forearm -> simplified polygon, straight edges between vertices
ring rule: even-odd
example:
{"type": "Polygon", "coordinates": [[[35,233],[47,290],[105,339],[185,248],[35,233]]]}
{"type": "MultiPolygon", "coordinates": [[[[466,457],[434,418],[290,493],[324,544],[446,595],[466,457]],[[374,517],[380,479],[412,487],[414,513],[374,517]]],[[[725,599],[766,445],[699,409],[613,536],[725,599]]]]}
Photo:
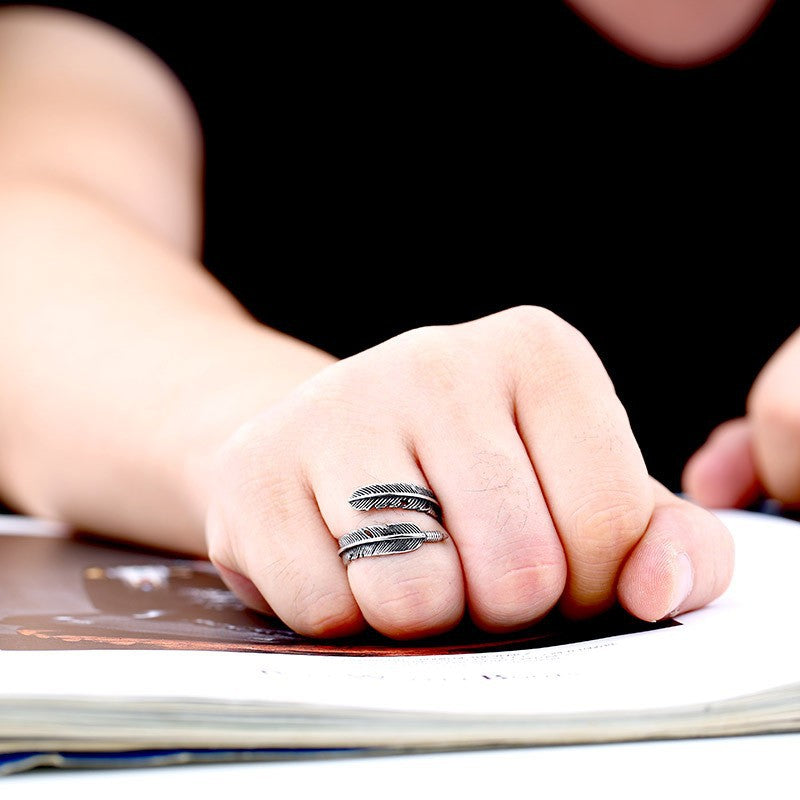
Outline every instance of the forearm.
{"type": "Polygon", "coordinates": [[[32,6],[0,9],[0,178],[47,177],[91,194],[185,252],[199,258],[202,226],[202,131],[190,98],[166,65],[136,40],[94,19],[57,9],[32,6]]]}
{"type": "Polygon", "coordinates": [[[115,29],[81,16],[51,9],[27,7],[0,11],[0,320],[0,496],[23,511],[60,518],[79,526],[158,545],[201,551],[208,465],[218,444],[242,421],[332,360],[328,356],[256,324],[198,262],[202,222],[202,136],[192,105],[176,78],[150,51],[115,29]]]}
{"type": "Polygon", "coordinates": [[[194,551],[203,550],[204,481],[216,448],[242,422],[333,360],[329,356],[255,323],[213,278],[191,259],[138,224],[91,197],[48,181],[21,180],[0,185],[0,317],[5,323],[0,345],[0,493],[21,510],[63,519],[80,526],[144,542],[194,551]]]}

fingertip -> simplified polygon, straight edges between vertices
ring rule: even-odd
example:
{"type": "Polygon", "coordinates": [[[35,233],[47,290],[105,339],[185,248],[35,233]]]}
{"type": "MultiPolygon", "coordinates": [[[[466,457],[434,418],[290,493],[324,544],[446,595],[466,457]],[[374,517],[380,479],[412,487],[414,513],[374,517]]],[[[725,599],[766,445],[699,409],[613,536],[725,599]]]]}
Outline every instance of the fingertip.
{"type": "Polygon", "coordinates": [[[726,466],[719,450],[713,443],[706,443],[690,457],[684,468],[681,479],[682,488],[685,494],[697,503],[708,508],[722,508],[732,506],[739,493],[731,484],[726,474],[726,466]]]}
{"type": "Polygon", "coordinates": [[[660,544],[641,548],[632,556],[620,577],[618,588],[619,603],[631,614],[646,621],[653,622],[678,614],[686,604],[693,590],[695,581],[695,568],[688,553],[660,544]]]}
{"type": "Polygon", "coordinates": [[[706,443],[691,456],[684,469],[682,477],[682,486],[687,495],[700,504],[709,508],[744,507],[755,501],[761,491],[752,454],[750,425],[747,419],[736,419],[722,424],[713,431],[706,443]]]}
{"type": "MultiPolygon", "coordinates": [[[[752,394],[749,404],[753,419],[753,457],[764,485],[769,495],[787,504],[800,503],[800,410],[798,406],[797,371],[796,366],[789,375],[784,374],[789,370],[779,373],[775,370],[765,370],[766,379],[760,379],[752,394]]],[[[800,366],[800,358],[796,359],[800,366]]]]}

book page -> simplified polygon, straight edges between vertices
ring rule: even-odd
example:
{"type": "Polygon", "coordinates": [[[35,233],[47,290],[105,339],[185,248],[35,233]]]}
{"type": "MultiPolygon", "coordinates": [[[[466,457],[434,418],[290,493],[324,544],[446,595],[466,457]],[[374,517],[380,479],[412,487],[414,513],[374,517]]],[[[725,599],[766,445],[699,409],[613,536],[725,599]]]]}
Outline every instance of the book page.
{"type": "MultiPolygon", "coordinates": [[[[800,681],[800,647],[793,629],[796,565],[800,559],[800,525],[783,519],[744,512],[720,512],[721,517],[735,535],[737,562],[733,583],[724,596],[706,608],[679,616],[674,625],[640,626],[635,631],[542,646],[511,645],[507,650],[493,643],[486,650],[419,655],[381,655],[379,646],[346,655],[348,643],[328,644],[303,652],[267,652],[235,650],[141,649],[132,633],[120,649],[0,650],[0,668],[5,679],[0,686],[0,697],[59,697],[155,698],[310,704],[333,707],[442,712],[504,714],[577,713],[615,709],[652,709],[699,703],[748,694],[800,681]]],[[[109,610],[97,611],[108,600],[94,587],[83,609],[69,608],[73,634],[60,634],[59,646],[69,646],[64,637],[74,636],[76,646],[88,646],[79,629],[89,629],[99,614],[109,626],[109,610]]],[[[7,648],[12,626],[18,633],[25,608],[0,613],[0,647],[7,648]]],[[[158,646],[156,634],[148,634],[148,647],[158,646]]],[[[147,566],[147,556],[142,555],[137,578],[147,566]]],[[[159,573],[155,569],[148,580],[157,587],[159,573]]],[[[148,609],[138,612],[141,623],[148,622],[148,609]]],[[[52,643],[51,632],[44,630],[41,642],[52,643]]],[[[37,632],[29,627],[26,634],[34,643],[37,632]]],[[[125,554],[124,562],[137,561],[132,554],[125,554]]]]}

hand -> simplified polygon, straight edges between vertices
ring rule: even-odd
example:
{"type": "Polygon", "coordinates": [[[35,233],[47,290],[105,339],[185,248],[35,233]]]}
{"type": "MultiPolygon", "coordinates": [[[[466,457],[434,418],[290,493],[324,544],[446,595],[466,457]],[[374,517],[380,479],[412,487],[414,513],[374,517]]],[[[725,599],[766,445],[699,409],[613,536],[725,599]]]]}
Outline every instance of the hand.
{"type": "Polygon", "coordinates": [[[783,344],[757,377],[748,398],[746,417],[725,422],[713,431],[708,440],[691,458],[684,469],[683,481],[686,492],[699,502],[709,507],[745,507],[764,493],[787,504],[800,504],[800,329],[783,344]]]}
{"type": "Polygon", "coordinates": [[[701,606],[718,596],[728,584],[732,569],[732,546],[728,532],[713,515],[670,494],[648,476],[625,413],[595,352],[575,329],[542,308],[517,308],[463,325],[415,330],[323,370],[280,403],[243,425],[221,450],[207,524],[208,553],[232,589],[254,609],[275,613],[298,632],[315,637],[355,633],[367,623],[390,637],[407,638],[439,633],[457,624],[466,607],[475,622],[489,632],[513,629],[537,621],[557,603],[569,617],[593,616],[618,600],[632,613],[648,621],[701,606]],[[367,524],[411,521],[427,531],[440,528],[435,519],[416,510],[356,511],[347,503],[352,491],[367,484],[405,482],[430,487],[441,502],[448,538],[409,553],[354,560],[346,568],[337,554],[337,538],[367,524]]]}

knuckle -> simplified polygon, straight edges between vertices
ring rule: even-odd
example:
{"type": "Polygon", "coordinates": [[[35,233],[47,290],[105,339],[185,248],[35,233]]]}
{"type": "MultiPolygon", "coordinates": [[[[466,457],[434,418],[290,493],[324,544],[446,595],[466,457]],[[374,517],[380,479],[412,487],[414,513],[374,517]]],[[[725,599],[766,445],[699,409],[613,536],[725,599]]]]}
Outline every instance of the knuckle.
{"type": "Polygon", "coordinates": [[[429,356],[435,359],[450,337],[451,328],[444,326],[431,325],[410,329],[385,342],[381,347],[389,349],[392,356],[402,357],[408,354],[416,358],[422,358],[429,356]]]}
{"type": "Polygon", "coordinates": [[[258,421],[250,421],[237,430],[220,451],[215,465],[213,479],[215,493],[227,522],[232,523],[241,518],[246,518],[251,525],[255,517],[263,525],[290,520],[303,510],[306,502],[302,477],[291,451],[266,433],[258,421]],[[281,453],[281,458],[275,458],[276,451],[281,453]]]}
{"type": "Polygon", "coordinates": [[[560,332],[573,329],[564,319],[550,309],[541,306],[521,305],[512,310],[523,323],[527,322],[531,327],[535,327],[539,330],[545,332],[549,331],[560,332]]]}
{"type": "Polygon", "coordinates": [[[303,430],[303,426],[312,431],[320,428],[326,432],[337,420],[357,418],[360,410],[359,394],[353,392],[353,386],[369,386],[370,371],[363,364],[363,355],[349,358],[333,364],[296,388],[290,396],[291,405],[289,410],[284,410],[283,427],[296,435],[298,429],[303,430]]]}
{"type": "Polygon", "coordinates": [[[641,538],[649,523],[654,507],[653,498],[645,496],[633,486],[619,485],[596,490],[586,496],[573,512],[570,520],[572,549],[577,558],[596,564],[617,562],[641,538]]]}
{"type": "Polygon", "coordinates": [[[418,328],[398,337],[398,344],[403,345],[398,357],[398,368],[415,384],[424,386],[426,391],[445,394],[453,390],[459,381],[459,365],[464,363],[465,353],[454,335],[445,329],[437,327],[418,328]]]}
{"type": "Polygon", "coordinates": [[[517,390],[521,390],[527,396],[543,398],[557,394],[567,387],[573,387],[579,378],[581,383],[608,379],[599,357],[589,342],[578,329],[549,310],[537,307],[519,307],[508,311],[504,340],[509,361],[517,365],[517,390]]]}
{"type": "Polygon", "coordinates": [[[498,321],[516,328],[533,327],[541,329],[546,329],[552,325],[556,327],[560,324],[566,324],[553,312],[541,306],[522,304],[498,312],[495,316],[498,321]]]}
{"type": "Polygon", "coordinates": [[[254,475],[262,474],[260,468],[265,460],[262,435],[255,421],[250,420],[239,427],[223,445],[216,459],[214,471],[217,482],[227,489],[234,492],[241,486],[246,486],[254,475]]]}
{"type": "Polygon", "coordinates": [[[573,348],[576,338],[581,336],[574,327],[550,310],[536,306],[519,306],[507,310],[498,315],[503,323],[509,326],[517,339],[534,347],[538,350],[549,350],[553,347],[561,349],[573,348]]]}

